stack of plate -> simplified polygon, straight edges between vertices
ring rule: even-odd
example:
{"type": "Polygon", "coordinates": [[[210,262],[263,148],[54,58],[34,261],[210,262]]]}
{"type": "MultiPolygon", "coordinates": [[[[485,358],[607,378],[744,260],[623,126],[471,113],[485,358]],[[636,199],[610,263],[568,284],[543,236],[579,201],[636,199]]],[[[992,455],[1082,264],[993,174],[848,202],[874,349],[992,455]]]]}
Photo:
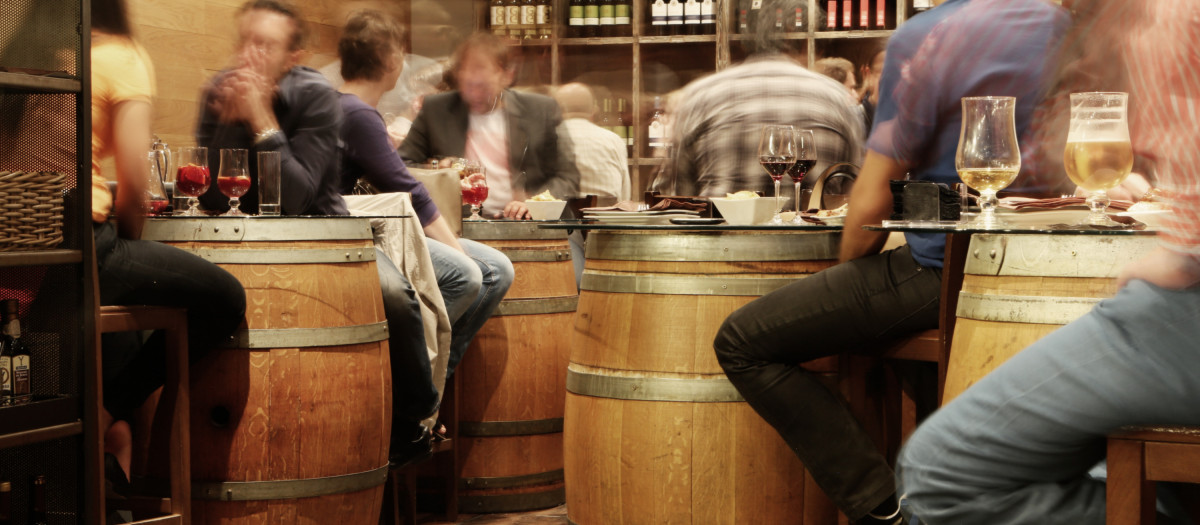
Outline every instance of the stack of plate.
{"type": "Polygon", "coordinates": [[[664,210],[658,211],[585,211],[584,219],[607,224],[639,225],[670,224],[670,219],[684,217],[698,217],[700,212],[687,210],[664,210]]]}

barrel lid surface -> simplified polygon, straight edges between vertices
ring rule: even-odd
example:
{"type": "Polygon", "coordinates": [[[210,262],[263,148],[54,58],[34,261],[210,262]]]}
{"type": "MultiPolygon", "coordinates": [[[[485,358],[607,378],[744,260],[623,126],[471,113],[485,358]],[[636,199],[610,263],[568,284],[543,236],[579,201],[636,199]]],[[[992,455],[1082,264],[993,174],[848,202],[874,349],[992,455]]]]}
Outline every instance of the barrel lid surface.
{"type": "Polygon", "coordinates": [[[971,275],[1094,278],[1116,278],[1123,267],[1145,255],[1157,245],[1157,239],[1149,236],[1090,236],[975,234],[971,237],[964,273],[971,275]]]}
{"type": "Polygon", "coordinates": [[[186,218],[152,219],[146,221],[142,238],[148,240],[171,242],[201,241],[206,242],[283,241],[364,240],[372,240],[373,236],[369,217],[308,217],[262,218],[255,217],[235,218],[186,218]]]}
{"type": "Polygon", "coordinates": [[[586,259],[645,261],[717,261],[724,262],[826,260],[838,258],[841,231],[813,232],[784,231],[780,232],[645,232],[624,232],[594,231],[589,234],[586,250],[586,259]]]}
{"type": "Polygon", "coordinates": [[[463,220],[463,237],[474,240],[502,240],[525,239],[547,240],[552,239],[567,239],[567,230],[553,230],[538,228],[540,222],[534,221],[501,220],[491,221],[471,221],[463,220]]]}

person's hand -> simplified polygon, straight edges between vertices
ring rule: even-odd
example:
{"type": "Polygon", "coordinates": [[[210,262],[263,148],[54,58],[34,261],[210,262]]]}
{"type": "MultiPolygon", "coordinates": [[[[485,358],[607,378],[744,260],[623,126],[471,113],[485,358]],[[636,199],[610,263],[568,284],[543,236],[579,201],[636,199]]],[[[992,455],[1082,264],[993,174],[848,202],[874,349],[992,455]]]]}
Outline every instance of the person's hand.
{"type": "Polygon", "coordinates": [[[531,219],[532,217],[523,201],[513,201],[507,204],[500,215],[503,218],[519,220],[531,219]]]}
{"type": "MultiPolygon", "coordinates": [[[[1145,177],[1137,173],[1131,173],[1120,185],[1107,191],[1108,197],[1112,200],[1123,200],[1136,202],[1150,190],[1151,186],[1145,177]]],[[[1091,193],[1090,191],[1076,187],[1075,196],[1082,197],[1088,197],[1091,193]]]]}
{"type": "Polygon", "coordinates": [[[1197,256],[1181,253],[1160,246],[1156,248],[1147,255],[1128,265],[1123,269],[1118,278],[1118,286],[1123,287],[1131,280],[1136,279],[1143,280],[1164,289],[1180,290],[1193,287],[1200,283],[1200,260],[1197,256]]]}

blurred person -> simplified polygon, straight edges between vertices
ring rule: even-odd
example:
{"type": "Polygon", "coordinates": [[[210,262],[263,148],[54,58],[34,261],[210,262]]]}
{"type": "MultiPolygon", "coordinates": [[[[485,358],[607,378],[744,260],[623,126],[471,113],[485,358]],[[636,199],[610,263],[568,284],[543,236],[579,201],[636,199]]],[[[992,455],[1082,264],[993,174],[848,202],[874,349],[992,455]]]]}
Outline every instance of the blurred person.
{"type": "Polygon", "coordinates": [[[1105,524],[1105,483],[1087,474],[1106,454],[1106,435],[1124,425],[1200,425],[1200,412],[1194,402],[1199,393],[1196,319],[1200,316],[1200,134],[1193,123],[1200,118],[1200,90],[1195,81],[1200,72],[1200,34],[1195,29],[1200,3],[1153,0],[1143,2],[1101,1],[1093,4],[1103,11],[1080,39],[1121,50],[1130,94],[1130,130],[1134,147],[1155,159],[1160,188],[1176,212],[1159,236],[1160,247],[1121,270],[1116,297],[1099,302],[1088,314],[1039,340],[969,388],[918,428],[900,454],[897,475],[906,513],[917,523],[1060,524],[1105,524]]]}
{"type": "Polygon", "coordinates": [[[569,136],[574,147],[575,164],[580,175],[580,194],[614,198],[618,201],[630,200],[630,185],[626,142],[615,133],[592,123],[597,108],[590,87],[580,83],[570,83],[559,87],[553,95],[562,110],[564,119],[558,130],[559,136],[569,136]]]}
{"type": "MultiPolygon", "coordinates": [[[[970,94],[1018,96],[1017,125],[1021,137],[1027,134],[1045,67],[1029,57],[1051,57],[1070,20],[1065,10],[1041,0],[944,0],[934,9],[905,23],[891,36],[880,84],[879,104],[865,162],[852,191],[841,240],[839,264],[769,293],[731,314],[713,341],[718,360],[729,379],[752,407],[781,434],[834,504],[856,524],[901,524],[893,470],[841,398],[798,364],[830,355],[878,352],[899,338],[937,326],[945,234],[908,234],[905,246],[881,252],[887,233],[862,230],[863,224],[877,224],[890,215],[894,204],[888,183],[910,174],[913,179],[947,183],[959,181],[954,165],[961,120],[960,98],[970,94]]],[[[918,407],[923,413],[936,404],[936,380],[916,383],[918,407]]],[[[986,520],[962,520],[954,523],[992,523],[986,520]]]]}
{"type": "MultiPolygon", "coordinates": [[[[671,117],[671,130],[668,136],[671,149],[667,165],[653,184],[654,189],[678,195],[720,196],[741,190],[773,192],[773,182],[757,161],[761,127],[768,124],[791,124],[797,129],[813,129],[817,150],[817,163],[805,179],[804,186],[811,187],[816,177],[827,167],[840,162],[860,164],[862,156],[862,120],[850,106],[845,88],[826,77],[803,67],[787,54],[796,52],[784,46],[788,42],[763,39],[743,42],[752,46],[753,55],[742,63],[693,82],[683,89],[671,117]]],[[[771,13],[768,23],[758,26],[771,28],[776,10],[767,5],[759,11],[771,13]]],[[[792,200],[785,197],[785,211],[792,200]]]]}
{"type": "Polygon", "coordinates": [[[384,93],[394,89],[403,66],[403,30],[394,21],[378,11],[362,11],[350,16],[338,45],[342,77],[346,80],[340,90],[340,101],[345,116],[341,131],[341,193],[350,194],[359,178],[364,178],[380,192],[409,192],[426,238],[426,243],[452,328],[447,375],[451,374],[477,332],[494,311],[512,283],[513,267],[507,257],[499,251],[475,241],[457,238],[441,215],[425,187],[412,176],[394,148],[390,145],[383,119],[374,106],[384,93]]]}
{"type": "MultiPolygon", "coordinates": [[[[92,218],[101,305],[153,305],[186,308],[189,360],[193,363],[230,336],[242,321],[246,306],[244,288],[230,273],[195,255],[157,242],[140,240],[144,219],[149,208],[146,187],[151,174],[147,160],[150,143],[155,78],[154,69],[145,50],[134,40],[124,0],[91,0],[92,218]],[[108,190],[100,163],[111,158],[115,167],[116,197],[108,190]],[[112,212],[117,220],[109,221],[112,212]]],[[[105,432],[106,476],[117,490],[127,487],[132,442],[127,421],[149,396],[166,382],[165,333],[157,330],[144,344],[138,333],[112,333],[101,336],[104,413],[100,426],[105,432]]]]}
{"type": "Polygon", "coordinates": [[[462,157],[480,162],[485,168],[490,192],[483,208],[485,216],[518,219],[531,218],[524,203],[526,198],[547,190],[557,199],[569,199],[578,196],[579,182],[569,139],[558,135],[557,128],[562,119],[558,105],[549,97],[519,92],[508,88],[514,76],[508,44],[504,40],[489,33],[479,32],[469,37],[455,52],[452,68],[455,90],[427,97],[400,150],[402,158],[409,164],[425,162],[431,158],[462,157]]]}
{"type": "Polygon", "coordinates": [[[852,101],[857,101],[858,97],[858,83],[854,71],[854,66],[849,60],[839,57],[828,57],[818,60],[814,65],[814,70],[819,73],[833,79],[844,86],[849,91],[852,101]]]}
{"type": "Polygon", "coordinates": [[[878,88],[886,57],[886,49],[882,48],[872,56],[870,64],[863,66],[862,77],[862,94],[859,100],[864,115],[865,129],[868,135],[873,127],[875,111],[878,104],[879,94],[878,88]]]}
{"type": "MultiPolygon", "coordinates": [[[[282,163],[280,174],[281,206],[283,215],[349,216],[350,212],[339,191],[341,179],[338,150],[343,114],[339,95],[317,71],[298,64],[305,47],[305,24],[296,6],[282,0],[248,0],[237,12],[238,33],[237,66],[219,73],[204,90],[196,142],[209,148],[211,168],[217,170],[220,148],[248,148],[252,157],[261,151],[280,151],[282,163]]],[[[439,380],[433,373],[432,356],[444,355],[449,345],[449,319],[442,299],[433,282],[411,280],[405,274],[403,261],[387,248],[383,225],[372,223],[376,233],[376,263],[388,327],[392,377],[393,411],[389,459],[397,466],[429,457],[434,430],[421,422],[436,413],[440,401],[439,380]]],[[[251,161],[248,167],[253,184],[242,200],[242,209],[249,213],[257,212],[257,162],[251,161]]],[[[209,191],[203,202],[210,209],[222,210],[228,207],[225,196],[209,191]]]]}

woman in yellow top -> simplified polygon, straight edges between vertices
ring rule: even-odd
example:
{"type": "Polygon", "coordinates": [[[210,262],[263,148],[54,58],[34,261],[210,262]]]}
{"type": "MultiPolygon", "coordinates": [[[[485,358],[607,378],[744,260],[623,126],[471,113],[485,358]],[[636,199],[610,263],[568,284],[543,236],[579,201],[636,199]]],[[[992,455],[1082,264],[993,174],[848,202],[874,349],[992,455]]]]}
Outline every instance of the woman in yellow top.
{"type": "MultiPolygon", "coordinates": [[[[156,242],[139,240],[148,204],[145,188],[150,174],[148,160],[154,79],[153,68],[144,49],[134,41],[124,0],[92,0],[92,211],[101,305],[157,305],[187,308],[189,353],[191,362],[232,334],[245,313],[245,293],[240,283],[226,271],[192,254],[156,242]],[[100,161],[112,157],[116,173],[101,173],[100,161]],[[116,178],[118,190],[115,199],[105,185],[106,177],[116,178]]],[[[103,396],[105,410],[105,436],[106,470],[116,489],[126,485],[131,453],[131,438],[128,424],[123,422],[165,379],[163,333],[157,332],[143,343],[135,334],[106,334],[102,340],[103,396]]]]}

